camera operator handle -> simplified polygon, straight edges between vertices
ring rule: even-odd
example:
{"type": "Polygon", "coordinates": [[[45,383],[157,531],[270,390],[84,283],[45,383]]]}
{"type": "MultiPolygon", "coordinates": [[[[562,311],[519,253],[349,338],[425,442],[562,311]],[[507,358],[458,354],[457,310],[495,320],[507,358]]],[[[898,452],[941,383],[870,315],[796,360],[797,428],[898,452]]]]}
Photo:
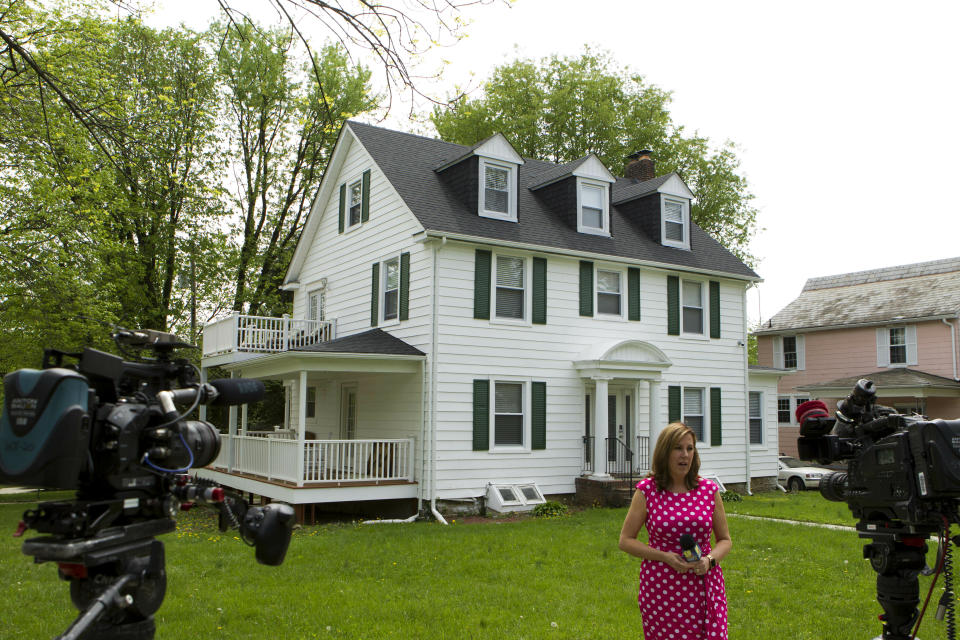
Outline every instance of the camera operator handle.
{"type": "Polygon", "coordinates": [[[125,597],[120,595],[120,591],[131,581],[136,577],[130,574],[125,574],[104,590],[104,592],[94,599],[88,607],[80,614],[63,634],[55,638],[55,640],[79,640],[93,624],[112,608],[120,608],[128,606],[129,602],[125,597]]]}

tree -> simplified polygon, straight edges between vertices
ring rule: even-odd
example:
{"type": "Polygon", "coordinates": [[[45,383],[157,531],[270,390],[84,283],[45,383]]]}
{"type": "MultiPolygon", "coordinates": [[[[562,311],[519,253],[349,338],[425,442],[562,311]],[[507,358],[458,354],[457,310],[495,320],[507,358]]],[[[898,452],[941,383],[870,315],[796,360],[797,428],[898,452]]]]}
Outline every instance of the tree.
{"type": "Polygon", "coordinates": [[[627,155],[646,147],[654,151],[659,173],[678,171],[697,196],[691,212],[695,222],[749,265],[755,261],[748,251],[749,242],[756,229],[756,213],[746,179],[738,173],[739,163],[733,143],[727,142],[713,149],[707,137],[687,134],[684,128],[673,123],[669,111],[670,93],[645,83],[643,77],[618,66],[608,54],[585,53],[578,57],[550,57],[535,61],[524,58],[496,68],[483,86],[481,97],[455,99],[450,107],[436,106],[430,117],[441,139],[470,146],[500,131],[522,155],[564,164],[592,152],[617,174],[627,155]]]}
{"type": "Polygon", "coordinates": [[[249,23],[215,26],[214,33],[221,42],[219,68],[226,94],[227,127],[225,132],[234,164],[237,186],[232,202],[241,219],[233,310],[278,315],[287,310],[278,289],[306,218],[322,174],[344,120],[375,108],[378,99],[369,90],[370,71],[362,67],[350,67],[345,52],[338,46],[325,46],[307,65],[298,60],[295,36],[290,30],[266,29],[249,23]]]}

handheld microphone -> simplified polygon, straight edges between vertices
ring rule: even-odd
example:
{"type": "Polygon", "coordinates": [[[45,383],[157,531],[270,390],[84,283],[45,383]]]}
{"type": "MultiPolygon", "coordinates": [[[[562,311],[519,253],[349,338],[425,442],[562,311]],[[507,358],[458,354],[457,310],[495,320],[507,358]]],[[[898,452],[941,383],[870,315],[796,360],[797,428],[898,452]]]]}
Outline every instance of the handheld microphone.
{"type": "Polygon", "coordinates": [[[683,534],[680,538],[680,543],[682,550],[681,555],[686,562],[696,562],[700,560],[701,556],[701,551],[698,545],[694,539],[690,534],[683,534]]]}

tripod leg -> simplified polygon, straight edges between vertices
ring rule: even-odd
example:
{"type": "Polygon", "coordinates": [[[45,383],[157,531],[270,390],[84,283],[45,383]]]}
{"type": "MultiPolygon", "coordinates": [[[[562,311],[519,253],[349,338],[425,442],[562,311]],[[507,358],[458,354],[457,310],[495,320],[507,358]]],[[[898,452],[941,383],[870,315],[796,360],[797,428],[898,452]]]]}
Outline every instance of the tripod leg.
{"type": "Polygon", "coordinates": [[[135,579],[133,575],[128,574],[120,577],[91,602],[77,617],[64,634],[58,636],[56,640],[77,640],[106,613],[112,608],[120,608],[129,604],[120,592],[127,583],[135,579]]]}

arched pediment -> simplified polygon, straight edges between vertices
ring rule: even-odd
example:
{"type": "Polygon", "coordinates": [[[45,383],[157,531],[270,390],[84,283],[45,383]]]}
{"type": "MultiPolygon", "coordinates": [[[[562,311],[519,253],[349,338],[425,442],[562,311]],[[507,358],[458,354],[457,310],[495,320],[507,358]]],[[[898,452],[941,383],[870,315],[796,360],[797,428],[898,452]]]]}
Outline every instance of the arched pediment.
{"type": "Polygon", "coordinates": [[[621,377],[647,378],[652,374],[656,374],[673,364],[664,352],[654,345],[645,341],[628,339],[609,343],[594,345],[583,351],[573,364],[584,375],[600,375],[604,373],[621,377]]]}

